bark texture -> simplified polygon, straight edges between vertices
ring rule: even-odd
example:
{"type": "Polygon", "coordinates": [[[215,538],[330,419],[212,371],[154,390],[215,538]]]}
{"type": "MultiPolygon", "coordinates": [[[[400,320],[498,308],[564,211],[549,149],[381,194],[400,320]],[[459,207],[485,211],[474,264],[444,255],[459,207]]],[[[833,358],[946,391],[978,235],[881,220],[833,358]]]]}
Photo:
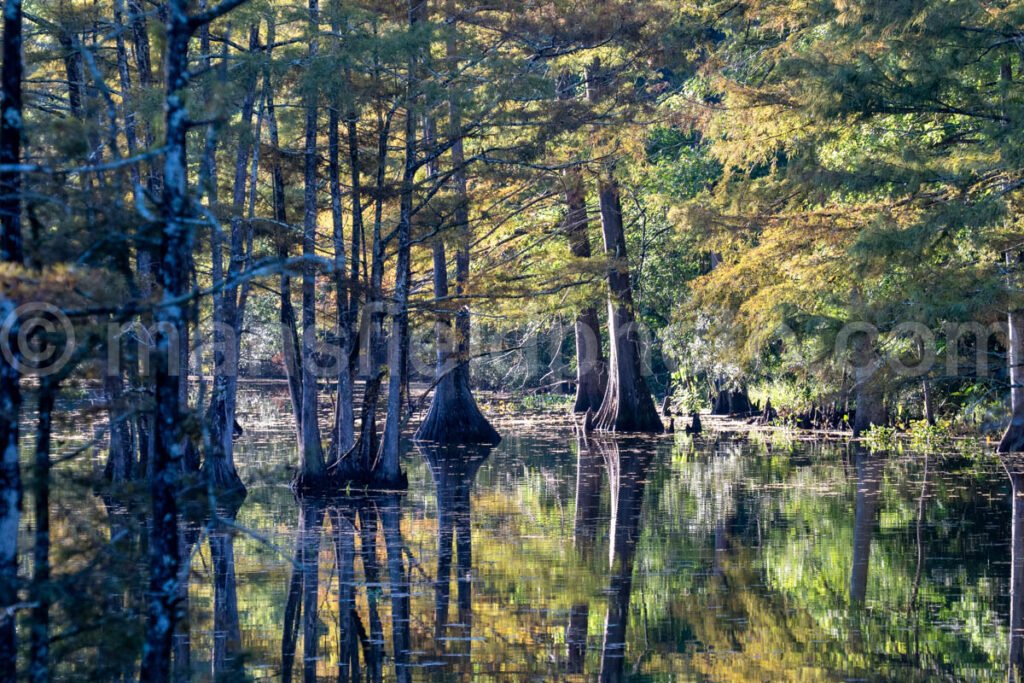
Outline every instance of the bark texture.
{"type": "Polygon", "coordinates": [[[608,306],[610,358],[607,385],[601,406],[595,418],[595,428],[604,431],[659,433],[664,430],[654,401],[643,374],[640,349],[638,342],[619,191],[614,179],[609,173],[600,184],[600,205],[605,251],[610,260],[607,279],[609,291],[608,306]]]}

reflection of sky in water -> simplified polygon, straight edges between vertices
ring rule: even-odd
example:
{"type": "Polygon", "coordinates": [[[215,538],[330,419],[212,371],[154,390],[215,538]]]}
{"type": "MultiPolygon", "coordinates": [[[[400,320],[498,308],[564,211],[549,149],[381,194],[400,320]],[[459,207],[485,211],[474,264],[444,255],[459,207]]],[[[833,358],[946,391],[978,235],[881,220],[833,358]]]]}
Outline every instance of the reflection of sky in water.
{"type": "MultiPolygon", "coordinates": [[[[285,485],[293,458],[292,436],[283,420],[249,430],[236,455],[250,494],[238,513],[234,540],[223,527],[197,546],[190,581],[190,665],[195,679],[241,671],[255,679],[280,679],[286,630],[296,639],[295,681],[308,669],[324,679],[338,679],[340,662],[358,665],[360,679],[413,680],[545,680],[565,679],[712,680],[1005,680],[1009,599],[1010,484],[998,461],[932,455],[925,487],[923,455],[859,456],[842,444],[670,436],[643,440],[595,440],[581,447],[570,429],[519,421],[504,425],[504,443],[467,471],[457,454],[407,454],[411,490],[401,498],[326,503],[323,512],[302,511],[285,485]],[[303,662],[304,638],[317,638],[317,659],[303,662]],[[365,554],[367,524],[376,524],[375,555],[365,554]],[[237,587],[237,624],[228,598],[232,571],[237,587]],[[850,599],[859,581],[863,583],[864,601],[850,599]],[[293,581],[293,566],[315,586],[293,581]],[[866,575],[857,580],[855,569],[865,556],[866,575]],[[395,662],[395,636],[404,649],[395,662]]],[[[55,501],[57,552],[76,568],[89,562],[69,549],[106,542],[107,521],[88,531],[85,520],[106,520],[103,504],[85,491],[55,501]]],[[[137,650],[136,632],[112,627],[68,640],[67,674],[89,672],[137,650]]],[[[115,616],[138,608],[141,591],[125,592],[126,563],[110,562],[82,590],[103,590],[115,616]]],[[[281,406],[249,400],[246,409],[275,417],[281,406]]],[[[124,526],[138,525],[140,517],[126,515],[124,526]]],[[[186,640],[179,638],[177,652],[184,658],[186,640]]],[[[125,557],[142,549],[125,544],[125,557]]],[[[56,624],[70,618],[58,611],[56,624]]]]}

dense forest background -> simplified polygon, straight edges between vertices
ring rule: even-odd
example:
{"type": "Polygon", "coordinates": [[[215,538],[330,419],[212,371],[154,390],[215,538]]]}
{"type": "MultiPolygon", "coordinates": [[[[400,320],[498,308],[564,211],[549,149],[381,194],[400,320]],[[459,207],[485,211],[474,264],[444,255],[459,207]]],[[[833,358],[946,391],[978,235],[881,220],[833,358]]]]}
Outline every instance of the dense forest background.
{"type": "MultiPolygon", "coordinates": [[[[402,488],[401,438],[409,429],[426,442],[498,443],[500,436],[478,406],[473,391],[497,391],[535,407],[576,411],[587,427],[612,432],[658,432],[701,410],[862,434],[873,428],[971,430],[1001,438],[1000,451],[1024,451],[1024,240],[1018,212],[1024,186],[1024,3],[976,1],[501,2],[333,0],[5,0],[0,113],[0,443],[0,605],[18,605],[18,533],[24,468],[42,493],[57,456],[49,444],[62,396],[87,393],[100,427],[90,445],[105,450],[105,487],[145,481],[151,497],[151,595],[143,674],[160,681],[168,672],[180,557],[177,524],[183,486],[198,480],[225,496],[245,492],[234,459],[239,381],[273,379],[285,383],[297,440],[295,491],[311,496],[353,485],[402,488]]],[[[32,671],[47,672],[48,602],[33,598],[32,671]]],[[[34,571],[49,572],[46,495],[35,495],[34,571]]],[[[14,618],[0,622],[0,676],[13,675],[16,656],[14,618]]]]}

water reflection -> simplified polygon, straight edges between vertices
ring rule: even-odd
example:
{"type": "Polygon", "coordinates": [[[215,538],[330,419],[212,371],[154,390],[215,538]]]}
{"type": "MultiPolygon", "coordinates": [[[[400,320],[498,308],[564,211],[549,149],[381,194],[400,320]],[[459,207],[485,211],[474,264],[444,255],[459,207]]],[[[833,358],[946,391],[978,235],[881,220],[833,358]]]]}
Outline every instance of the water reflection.
{"type": "Polygon", "coordinates": [[[613,683],[623,680],[627,632],[635,555],[640,534],[640,521],[647,475],[653,452],[650,448],[631,448],[628,441],[622,447],[617,439],[597,439],[595,443],[604,461],[608,476],[611,507],[609,552],[610,581],[604,630],[600,674],[601,683],[613,683]]]}
{"type": "Polygon", "coordinates": [[[436,493],[437,519],[437,553],[434,594],[434,654],[449,662],[456,671],[468,677],[471,673],[470,663],[473,633],[472,594],[473,566],[471,521],[472,517],[471,492],[478,471],[493,449],[488,446],[442,446],[420,441],[416,447],[429,466],[436,493]],[[454,545],[454,550],[458,613],[455,623],[450,620],[450,595],[454,545]]]}
{"type": "Polygon", "coordinates": [[[872,539],[876,522],[876,517],[882,472],[881,454],[871,453],[867,448],[858,446],[855,450],[856,485],[852,564],[849,588],[850,603],[857,604],[862,603],[866,599],[872,539]]]}
{"type": "Polygon", "coordinates": [[[1024,679],[1024,460],[1019,456],[1006,456],[1003,461],[1011,483],[1011,560],[1009,620],[1010,624],[1008,655],[1008,680],[1012,682],[1024,679]]]}
{"type": "MultiPolygon", "coordinates": [[[[596,437],[549,426],[524,427],[492,451],[418,446],[405,456],[411,488],[404,496],[365,495],[352,491],[321,499],[295,499],[277,469],[294,455],[279,432],[252,433],[238,457],[250,494],[244,501],[191,515],[181,530],[183,551],[192,560],[180,606],[191,616],[175,636],[175,677],[179,680],[419,681],[424,680],[809,680],[1005,680],[1020,676],[1024,647],[1024,470],[985,456],[872,453],[843,444],[709,434],[706,439],[679,435],[645,439],[596,437]]],[[[55,558],[94,535],[93,552],[58,565],[80,567],[81,601],[54,610],[54,652],[61,656],[60,679],[131,680],[137,678],[145,595],[145,515],[126,492],[123,499],[87,497],[62,489],[53,514],[55,558]]]]}

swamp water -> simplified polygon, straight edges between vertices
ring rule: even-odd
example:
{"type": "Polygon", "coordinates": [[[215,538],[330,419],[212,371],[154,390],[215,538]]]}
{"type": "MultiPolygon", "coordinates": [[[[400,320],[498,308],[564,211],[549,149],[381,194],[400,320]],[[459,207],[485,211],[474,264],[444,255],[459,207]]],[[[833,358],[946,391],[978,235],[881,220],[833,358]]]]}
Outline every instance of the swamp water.
{"type": "MultiPolygon", "coordinates": [[[[713,433],[642,438],[578,438],[567,421],[506,419],[495,422],[505,441],[492,451],[420,449],[410,445],[403,462],[411,483],[405,495],[342,496],[332,501],[299,504],[287,486],[295,441],[284,423],[249,414],[250,430],[236,446],[236,459],[249,493],[241,507],[182,527],[181,539],[191,561],[187,595],[188,626],[175,638],[177,677],[205,680],[340,680],[681,681],[1006,680],[1010,654],[1011,482],[998,458],[986,455],[900,453],[873,454],[840,441],[793,440],[783,435],[713,433]]],[[[54,674],[62,679],[110,680],[133,677],[141,648],[146,564],[144,507],[95,493],[68,473],[54,483],[54,572],[64,577],[54,610],[54,674]]],[[[274,412],[250,396],[246,409],[274,412]]],[[[30,548],[29,519],[22,547],[30,548]]]]}

